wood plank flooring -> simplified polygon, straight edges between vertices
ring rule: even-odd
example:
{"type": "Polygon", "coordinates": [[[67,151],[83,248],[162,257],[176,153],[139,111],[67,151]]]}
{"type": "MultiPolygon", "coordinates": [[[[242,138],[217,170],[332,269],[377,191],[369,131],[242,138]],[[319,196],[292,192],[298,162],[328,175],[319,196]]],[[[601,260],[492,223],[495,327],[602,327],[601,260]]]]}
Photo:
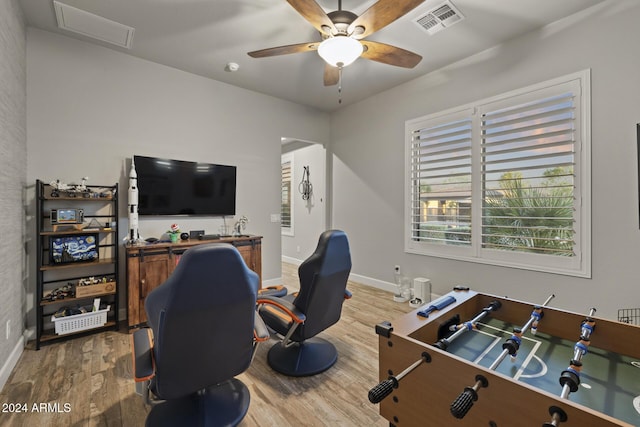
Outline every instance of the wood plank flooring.
{"type": "MultiPolygon", "coordinates": [[[[348,287],[354,298],[345,302],[340,322],[319,335],[336,344],[339,355],[338,362],[328,371],[312,377],[294,378],[281,375],[270,369],[266,362],[268,349],[276,342],[275,338],[260,345],[250,368],[238,377],[250,388],[251,405],[241,427],[266,426],[388,426],[388,422],[378,415],[378,406],[368,402],[367,391],[378,382],[378,340],[373,327],[382,320],[391,320],[411,310],[407,304],[393,303],[392,294],[351,282],[348,287]]],[[[26,404],[26,412],[0,412],[0,426],[27,426],[78,427],[119,426],[134,427],[143,426],[148,409],[136,393],[131,371],[130,337],[124,326],[120,332],[111,331],[44,346],[38,352],[31,347],[24,351],[17,365],[0,394],[0,404],[5,410],[9,404],[26,404]]],[[[290,289],[297,288],[297,267],[283,263],[283,284],[290,289]]]]}

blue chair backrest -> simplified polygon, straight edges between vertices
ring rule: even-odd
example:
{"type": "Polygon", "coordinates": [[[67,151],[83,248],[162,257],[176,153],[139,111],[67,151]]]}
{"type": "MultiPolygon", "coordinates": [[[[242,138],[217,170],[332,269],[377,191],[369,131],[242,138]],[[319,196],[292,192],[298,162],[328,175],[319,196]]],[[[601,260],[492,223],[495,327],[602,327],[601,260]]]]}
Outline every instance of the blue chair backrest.
{"type": "Polygon", "coordinates": [[[176,398],[232,378],[248,368],[253,354],[253,334],[255,308],[259,277],[247,267],[237,249],[231,245],[215,243],[201,245],[191,248],[183,255],[171,276],[160,286],[149,293],[145,301],[148,322],[154,334],[154,352],[156,367],[156,377],[152,383],[153,392],[163,399],[176,398]]]}
{"type": "Polygon", "coordinates": [[[300,291],[292,303],[306,315],[306,322],[298,328],[292,337],[295,341],[299,341],[310,338],[337,322],[340,318],[343,303],[345,298],[345,290],[352,265],[348,240],[346,234],[339,230],[328,230],[321,235],[315,252],[300,265],[298,271],[300,283],[300,291]]]}

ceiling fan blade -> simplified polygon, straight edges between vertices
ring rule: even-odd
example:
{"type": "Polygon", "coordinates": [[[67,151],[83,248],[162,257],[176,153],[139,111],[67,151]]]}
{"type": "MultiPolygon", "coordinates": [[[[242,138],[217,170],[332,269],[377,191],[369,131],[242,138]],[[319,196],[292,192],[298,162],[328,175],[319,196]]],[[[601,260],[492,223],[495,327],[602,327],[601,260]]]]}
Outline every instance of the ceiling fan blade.
{"type": "Polygon", "coordinates": [[[316,28],[320,32],[329,35],[336,33],[337,31],[333,23],[325,11],[313,0],[286,0],[293,8],[316,28]]]}
{"type": "Polygon", "coordinates": [[[380,0],[374,4],[349,25],[348,34],[352,34],[353,38],[361,39],[379,30],[393,22],[407,13],[425,1],[426,0],[380,0]],[[362,26],[362,31],[357,28],[362,26]]]}
{"type": "Polygon", "coordinates": [[[361,56],[367,59],[391,65],[407,68],[413,68],[421,61],[422,57],[419,55],[404,49],[378,42],[361,40],[362,45],[366,48],[361,56]]]}
{"type": "Polygon", "coordinates": [[[248,51],[248,55],[254,58],[261,58],[282,55],[288,54],[305,52],[312,51],[316,51],[320,43],[316,42],[307,42],[309,43],[304,43],[282,46],[270,48],[249,52],[248,51]]]}
{"type": "Polygon", "coordinates": [[[325,63],[324,74],[324,86],[332,86],[338,84],[339,80],[339,69],[330,65],[325,63]]]}

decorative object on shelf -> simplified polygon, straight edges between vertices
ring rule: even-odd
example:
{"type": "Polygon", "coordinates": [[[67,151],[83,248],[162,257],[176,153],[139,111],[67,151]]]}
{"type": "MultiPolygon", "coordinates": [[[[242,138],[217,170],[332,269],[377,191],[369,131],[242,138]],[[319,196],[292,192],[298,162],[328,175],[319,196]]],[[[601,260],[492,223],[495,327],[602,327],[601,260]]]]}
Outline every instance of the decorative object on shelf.
{"type": "Polygon", "coordinates": [[[52,315],[56,318],[72,316],[80,314],[86,313],[89,311],[84,307],[78,307],[74,308],[68,307],[62,307],[52,315]]]}
{"type": "Polygon", "coordinates": [[[190,238],[190,234],[185,232],[184,232],[180,234],[180,239],[184,241],[188,240],[190,238]]]}
{"type": "Polygon", "coordinates": [[[74,298],[75,294],[73,290],[73,286],[70,282],[69,284],[56,288],[46,295],[43,295],[43,300],[51,302],[68,298],[74,298]]]}
{"type": "Polygon", "coordinates": [[[67,184],[58,179],[50,182],[51,189],[51,197],[58,197],[62,196],[71,197],[75,197],[79,195],[85,198],[89,198],[91,194],[86,185],[86,181],[90,178],[86,177],[82,177],[81,184],[67,184]]]}
{"type": "MultiPolygon", "coordinates": [[[[82,227],[85,231],[99,231],[103,226],[96,218],[92,218],[90,222],[82,227]]],[[[110,228],[111,223],[107,223],[104,228],[110,228]]]]}
{"type": "Polygon", "coordinates": [[[181,233],[179,227],[180,226],[177,223],[171,224],[170,228],[167,232],[167,233],[170,237],[172,243],[176,243],[179,239],[181,233]]]}
{"type": "Polygon", "coordinates": [[[238,219],[234,225],[233,237],[234,236],[240,236],[242,235],[242,231],[246,229],[246,226],[249,221],[247,217],[243,215],[238,219]]]}
{"type": "Polygon", "coordinates": [[[54,231],[57,231],[58,226],[65,225],[70,225],[74,226],[81,225],[84,221],[84,209],[64,208],[62,209],[51,209],[50,214],[50,222],[54,231]]]}
{"type": "Polygon", "coordinates": [[[77,262],[86,262],[93,261],[98,259],[98,247],[97,234],[83,234],[81,235],[55,236],[50,237],[50,248],[49,250],[52,264],[57,264],[77,262]]]}
{"type": "Polygon", "coordinates": [[[115,292],[116,284],[113,277],[101,276],[103,277],[98,277],[90,276],[92,277],[78,279],[75,289],[75,296],[79,298],[115,292]]]}
{"type": "Polygon", "coordinates": [[[313,192],[313,187],[310,181],[310,166],[304,166],[303,177],[299,185],[299,190],[302,195],[302,200],[309,200],[313,192]]]}
{"type": "Polygon", "coordinates": [[[128,203],[128,209],[129,231],[128,235],[125,238],[125,243],[132,244],[143,242],[145,240],[139,235],[138,220],[138,197],[137,174],[135,167],[134,157],[132,155],[131,162],[131,168],[129,174],[128,203]]]}

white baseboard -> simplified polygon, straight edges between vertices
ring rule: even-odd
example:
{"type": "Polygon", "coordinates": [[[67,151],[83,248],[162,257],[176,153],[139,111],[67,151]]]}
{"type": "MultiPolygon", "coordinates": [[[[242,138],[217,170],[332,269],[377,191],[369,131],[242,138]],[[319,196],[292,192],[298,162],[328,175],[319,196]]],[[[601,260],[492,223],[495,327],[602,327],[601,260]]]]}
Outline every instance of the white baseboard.
{"type": "MultiPolygon", "coordinates": [[[[395,292],[397,288],[395,283],[389,282],[353,273],[350,273],[349,280],[365,285],[369,286],[385,291],[393,293],[395,292]]],[[[282,255],[282,262],[284,262],[295,265],[299,265],[305,260],[300,260],[295,258],[289,257],[282,255]]],[[[439,297],[440,295],[433,294],[432,299],[439,297]]]]}
{"type": "Polygon", "coordinates": [[[277,278],[265,280],[262,281],[262,288],[270,286],[278,285],[282,284],[282,278],[280,277],[277,278]]]}
{"type": "Polygon", "coordinates": [[[376,288],[382,290],[390,292],[395,292],[397,286],[393,283],[380,280],[357,274],[351,273],[349,279],[350,280],[362,284],[376,288]]]}
{"type": "Polygon", "coordinates": [[[281,260],[286,263],[291,264],[298,266],[305,260],[302,260],[282,255],[281,260]]]}
{"type": "Polygon", "coordinates": [[[16,343],[5,364],[0,369],[0,390],[3,388],[9,377],[16,365],[24,349],[24,345],[25,341],[23,335],[16,343]]]}
{"type": "MultiPolygon", "coordinates": [[[[386,291],[390,292],[394,292],[397,286],[393,283],[383,281],[365,276],[360,275],[351,273],[349,277],[349,280],[362,284],[377,288],[386,291]]],[[[283,262],[299,266],[304,260],[301,260],[294,258],[282,255],[282,262],[283,262]]]]}

